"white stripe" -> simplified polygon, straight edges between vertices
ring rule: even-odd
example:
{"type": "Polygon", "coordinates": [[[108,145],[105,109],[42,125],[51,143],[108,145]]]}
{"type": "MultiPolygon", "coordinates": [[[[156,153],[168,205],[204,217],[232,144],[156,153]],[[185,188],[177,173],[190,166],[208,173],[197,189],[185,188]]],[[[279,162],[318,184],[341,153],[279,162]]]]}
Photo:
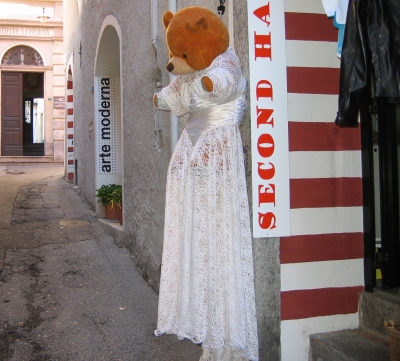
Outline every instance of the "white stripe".
{"type": "Polygon", "coordinates": [[[317,41],[308,41],[286,40],[286,47],[287,67],[300,67],[323,68],[340,68],[340,59],[337,58],[336,54],[337,46],[337,42],[317,41]]]}
{"type": "Polygon", "coordinates": [[[289,152],[290,171],[290,179],[317,178],[362,177],[361,160],[361,151],[356,151],[309,151],[289,152]]]}
{"type": "Polygon", "coordinates": [[[335,119],[338,108],[338,95],[308,94],[288,93],[288,117],[289,121],[298,122],[328,122],[333,123],[335,119]]]}
{"type": "Polygon", "coordinates": [[[314,13],[325,14],[325,11],[323,7],[322,2],[321,0],[309,0],[305,1],[293,0],[284,0],[284,6],[285,12],[289,12],[310,13],[314,13]]]}
{"type": "Polygon", "coordinates": [[[308,208],[292,209],[290,210],[291,220],[291,235],[304,235],[319,234],[363,232],[363,207],[332,207],[330,208],[308,208]]]}
{"type": "Polygon", "coordinates": [[[364,285],[364,274],[363,259],[352,259],[348,260],[342,260],[300,263],[286,264],[281,264],[281,291],[285,291],[309,289],[313,289],[337,287],[351,287],[364,285]]]}
{"type": "Polygon", "coordinates": [[[317,317],[295,320],[281,321],[281,361],[309,361],[309,335],[319,333],[331,332],[346,329],[353,329],[359,327],[359,318],[358,313],[352,314],[317,317]]]}

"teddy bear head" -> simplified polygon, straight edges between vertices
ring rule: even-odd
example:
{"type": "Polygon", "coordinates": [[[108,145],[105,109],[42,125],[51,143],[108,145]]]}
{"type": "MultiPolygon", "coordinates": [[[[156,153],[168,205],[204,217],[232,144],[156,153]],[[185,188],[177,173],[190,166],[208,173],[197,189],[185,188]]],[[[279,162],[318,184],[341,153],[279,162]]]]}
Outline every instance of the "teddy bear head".
{"type": "Polygon", "coordinates": [[[169,49],[170,57],[167,69],[174,74],[188,74],[209,67],[215,58],[226,51],[229,45],[229,36],[228,31],[225,25],[219,17],[211,11],[205,8],[196,6],[181,9],[175,15],[170,11],[166,11],[163,16],[163,23],[166,29],[166,41],[169,49]]]}

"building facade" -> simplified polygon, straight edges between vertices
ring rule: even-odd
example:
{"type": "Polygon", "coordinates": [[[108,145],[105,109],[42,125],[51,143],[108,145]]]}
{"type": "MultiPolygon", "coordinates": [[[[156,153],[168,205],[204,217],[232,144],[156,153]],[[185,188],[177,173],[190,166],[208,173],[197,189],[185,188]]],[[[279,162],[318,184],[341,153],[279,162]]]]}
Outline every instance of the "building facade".
{"type": "MultiPolygon", "coordinates": [[[[374,220],[366,190],[368,182],[365,163],[374,160],[365,158],[362,126],[344,129],[335,126],[341,62],[336,56],[338,31],[325,13],[321,0],[309,0],[300,3],[295,0],[283,0],[284,47],[286,51],[286,81],[288,145],[287,153],[289,172],[286,180],[289,184],[289,236],[253,238],[253,247],[260,360],[308,361],[310,334],[354,328],[359,326],[358,302],[363,289],[372,290],[376,282],[374,274],[375,234],[369,227],[374,220]],[[366,241],[373,238],[373,244],[366,241]]],[[[95,190],[106,184],[120,183],[123,188],[123,226],[109,226],[117,229],[118,242],[130,251],[145,279],[157,292],[159,284],[162,249],[166,177],[169,160],[185,120],[153,108],[153,94],[172,81],[165,67],[168,56],[161,16],[168,9],[175,11],[187,6],[198,5],[217,11],[218,0],[165,0],[139,1],[65,0],[64,5],[64,41],[67,108],[66,114],[66,173],[99,217],[104,217],[104,208],[97,202],[95,190]]],[[[240,59],[245,78],[250,78],[248,1],[228,0],[223,18],[229,28],[231,43],[240,59]]],[[[249,87],[249,105],[241,130],[243,141],[249,198],[252,204],[252,124],[258,120],[251,116],[250,82],[249,87]]],[[[263,6],[269,6],[269,1],[259,2],[263,6]]],[[[272,12],[266,22],[274,20],[272,12]]],[[[372,155],[372,147],[366,152],[372,155]]]]}
{"type": "Polygon", "coordinates": [[[1,103],[1,157],[36,156],[43,156],[49,161],[64,161],[65,81],[64,73],[62,1],[47,1],[43,2],[27,1],[14,3],[15,14],[0,13],[1,103]],[[30,11],[25,14],[19,10],[18,6],[29,5],[30,11]],[[41,14],[44,18],[40,19],[41,14]]]}

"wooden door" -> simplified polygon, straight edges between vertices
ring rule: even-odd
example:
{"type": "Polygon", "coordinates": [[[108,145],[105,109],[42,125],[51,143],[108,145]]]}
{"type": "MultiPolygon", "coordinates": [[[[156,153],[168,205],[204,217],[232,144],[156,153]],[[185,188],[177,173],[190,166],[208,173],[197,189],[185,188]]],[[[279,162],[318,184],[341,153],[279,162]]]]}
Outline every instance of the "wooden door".
{"type": "Polygon", "coordinates": [[[22,92],[22,73],[2,73],[1,106],[1,156],[23,156],[23,115],[22,92]]]}

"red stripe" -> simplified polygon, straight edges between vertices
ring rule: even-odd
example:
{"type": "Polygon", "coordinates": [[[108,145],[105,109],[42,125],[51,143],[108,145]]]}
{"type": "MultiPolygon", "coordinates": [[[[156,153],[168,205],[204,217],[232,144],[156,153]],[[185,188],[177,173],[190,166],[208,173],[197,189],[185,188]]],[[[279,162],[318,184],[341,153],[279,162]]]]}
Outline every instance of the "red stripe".
{"type": "Polygon", "coordinates": [[[73,139],[74,137],[74,135],[72,134],[68,134],[68,139],[73,139]]]}
{"type": "Polygon", "coordinates": [[[73,165],[74,164],[74,160],[68,160],[68,164],[73,165]]]}
{"type": "Polygon", "coordinates": [[[303,235],[300,236],[281,237],[280,244],[280,256],[281,264],[310,262],[336,260],[354,259],[363,258],[364,254],[364,238],[363,233],[339,233],[335,234],[303,235]]]}
{"type": "Polygon", "coordinates": [[[70,66],[68,69],[68,74],[71,74],[72,76],[72,71],[70,66]]]}
{"type": "Polygon", "coordinates": [[[73,89],[73,82],[69,80],[67,82],[67,89],[73,89]]]}
{"type": "Polygon", "coordinates": [[[68,147],[68,152],[74,152],[74,148],[72,147],[68,147]]]}
{"type": "Polygon", "coordinates": [[[68,180],[74,180],[74,173],[68,173],[68,180]]]}
{"type": "Polygon", "coordinates": [[[290,179],[290,209],[307,208],[336,207],[354,207],[363,205],[362,186],[362,178],[313,178],[311,179],[290,179]]]}
{"type": "Polygon", "coordinates": [[[306,290],[286,291],[281,293],[281,320],[287,320],[300,319],[314,317],[341,314],[347,314],[356,313],[358,310],[358,301],[360,292],[365,288],[362,286],[355,286],[357,287],[335,288],[330,288],[306,290]]]}
{"type": "Polygon", "coordinates": [[[332,19],[329,19],[326,15],[322,14],[300,13],[293,13],[287,12],[285,15],[285,25],[286,39],[289,40],[321,41],[336,42],[338,39],[338,30],[334,27],[332,19]]]}
{"type": "Polygon", "coordinates": [[[339,84],[340,68],[319,68],[297,67],[287,67],[287,78],[288,92],[291,93],[318,94],[330,94],[337,95],[339,90],[339,84]]]}
{"type": "Polygon", "coordinates": [[[67,108],[67,114],[69,115],[73,115],[74,113],[73,112],[73,108],[69,108],[68,110],[67,108]]]}
{"type": "Polygon", "coordinates": [[[69,121],[68,124],[68,128],[73,128],[73,121],[69,121]]]}
{"type": "Polygon", "coordinates": [[[289,145],[290,151],[330,151],[353,150],[361,150],[361,134],[359,126],[342,128],[337,126],[334,122],[335,114],[331,114],[332,122],[289,122],[289,145]]]}
{"type": "Polygon", "coordinates": [[[73,95],[68,95],[67,98],[67,102],[73,102],[73,95]]]}

